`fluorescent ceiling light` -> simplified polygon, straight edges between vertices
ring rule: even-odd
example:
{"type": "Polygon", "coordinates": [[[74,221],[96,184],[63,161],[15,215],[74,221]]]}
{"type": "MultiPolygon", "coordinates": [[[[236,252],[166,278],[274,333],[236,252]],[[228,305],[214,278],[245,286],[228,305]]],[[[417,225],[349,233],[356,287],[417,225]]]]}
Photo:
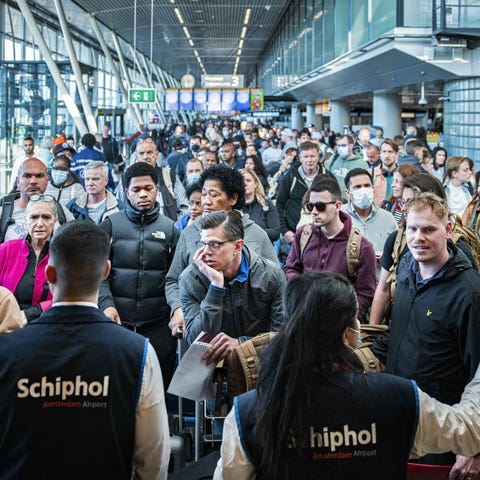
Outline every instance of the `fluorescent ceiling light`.
{"type": "Polygon", "coordinates": [[[182,17],[178,8],[174,8],[175,13],[178,19],[181,24],[184,24],[184,21],[182,17]]]}
{"type": "Polygon", "coordinates": [[[251,13],[251,9],[249,8],[248,7],[245,14],[244,25],[248,25],[251,13]]]}

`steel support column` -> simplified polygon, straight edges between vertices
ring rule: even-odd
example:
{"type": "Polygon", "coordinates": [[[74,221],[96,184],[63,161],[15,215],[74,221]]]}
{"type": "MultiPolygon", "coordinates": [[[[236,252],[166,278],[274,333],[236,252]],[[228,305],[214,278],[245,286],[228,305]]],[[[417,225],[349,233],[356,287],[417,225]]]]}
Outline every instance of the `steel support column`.
{"type": "Polygon", "coordinates": [[[81,135],[88,133],[88,129],[73,98],[68,91],[64,81],[46,43],[42,36],[26,0],[18,0],[18,5],[22,13],[36,43],[54,80],[61,98],[81,135]]]}

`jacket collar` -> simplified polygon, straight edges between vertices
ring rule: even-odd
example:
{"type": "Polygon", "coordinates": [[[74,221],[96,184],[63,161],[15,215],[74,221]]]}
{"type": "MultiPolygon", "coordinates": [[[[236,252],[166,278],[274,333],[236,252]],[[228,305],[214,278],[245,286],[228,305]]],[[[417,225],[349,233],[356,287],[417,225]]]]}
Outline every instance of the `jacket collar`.
{"type": "Polygon", "coordinates": [[[125,211],[127,216],[132,222],[137,223],[143,223],[148,224],[153,222],[159,217],[160,211],[158,202],[155,202],[154,208],[148,212],[141,212],[137,210],[132,207],[127,199],[125,211]]]}

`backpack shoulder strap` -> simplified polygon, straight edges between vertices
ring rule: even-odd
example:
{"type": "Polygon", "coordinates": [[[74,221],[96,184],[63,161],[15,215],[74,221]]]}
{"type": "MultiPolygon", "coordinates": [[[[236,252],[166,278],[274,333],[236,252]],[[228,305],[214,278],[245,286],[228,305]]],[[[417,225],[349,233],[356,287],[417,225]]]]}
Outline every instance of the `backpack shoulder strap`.
{"type": "Polygon", "coordinates": [[[361,231],[356,227],[352,227],[348,238],[347,245],[346,253],[348,274],[352,279],[356,280],[358,272],[358,267],[359,265],[362,235],[361,231]]]}
{"type": "Polygon", "coordinates": [[[5,195],[0,201],[0,205],[2,206],[2,212],[0,218],[0,243],[4,243],[6,232],[8,227],[12,222],[12,218],[14,207],[14,202],[19,196],[17,192],[16,192],[5,195]]]}
{"type": "Polygon", "coordinates": [[[399,266],[401,255],[406,245],[405,227],[401,226],[398,230],[396,235],[392,253],[392,257],[393,261],[392,265],[389,270],[390,274],[387,280],[387,284],[390,286],[391,302],[393,302],[395,298],[398,266],[399,266]]]}
{"type": "Polygon", "coordinates": [[[61,225],[65,223],[66,223],[66,217],[65,212],[61,204],[56,200],[55,200],[57,215],[58,223],[61,225]]]}
{"type": "Polygon", "coordinates": [[[303,257],[304,251],[312,235],[312,227],[310,223],[306,223],[308,224],[305,224],[304,228],[300,237],[300,257],[301,261],[303,261],[303,257]]]}
{"type": "Polygon", "coordinates": [[[175,181],[175,172],[171,169],[168,167],[162,167],[162,172],[163,182],[168,190],[173,199],[175,197],[173,186],[175,181]]]}

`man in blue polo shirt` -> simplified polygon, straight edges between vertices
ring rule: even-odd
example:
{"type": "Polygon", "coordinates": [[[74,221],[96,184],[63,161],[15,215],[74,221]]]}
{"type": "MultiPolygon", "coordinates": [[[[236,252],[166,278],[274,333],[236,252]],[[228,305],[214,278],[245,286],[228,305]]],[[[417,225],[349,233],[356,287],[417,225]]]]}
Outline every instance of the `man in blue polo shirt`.
{"type": "Polygon", "coordinates": [[[211,345],[205,357],[207,363],[223,359],[244,339],[266,332],[278,330],[283,320],[282,295],[285,284],[285,278],[279,266],[271,261],[259,256],[244,245],[244,231],[241,216],[237,211],[221,211],[211,213],[200,219],[201,237],[197,243],[198,249],[193,257],[194,262],[185,269],[179,278],[180,297],[186,325],[186,341],[191,344],[201,331],[207,331],[213,338],[211,345]]]}

